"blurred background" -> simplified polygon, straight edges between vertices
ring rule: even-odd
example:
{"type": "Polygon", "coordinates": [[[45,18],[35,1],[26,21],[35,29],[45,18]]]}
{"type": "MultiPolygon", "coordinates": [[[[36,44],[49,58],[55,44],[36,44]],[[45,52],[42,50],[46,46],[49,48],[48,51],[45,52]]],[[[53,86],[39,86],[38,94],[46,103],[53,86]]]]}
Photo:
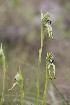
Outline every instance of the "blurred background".
{"type": "MultiPolygon", "coordinates": [[[[18,89],[17,85],[12,91],[13,92],[8,92],[8,89],[13,86],[11,85],[15,82],[14,78],[19,69],[19,65],[21,69],[24,79],[23,84],[24,82],[24,86],[25,96],[35,96],[36,88],[36,75],[37,71],[38,55],[38,51],[40,47],[40,37],[41,17],[41,11],[42,9],[44,13],[49,12],[50,14],[50,20],[52,20],[53,35],[54,39],[53,40],[49,40],[47,37],[47,31],[45,31],[45,37],[43,51],[42,58],[42,62],[40,74],[40,93],[42,98],[44,88],[45,78],[45,57],[47,52],[53,52],[54,56],[54,59],[56,67],[56,80],[54,80],[54,82],[55,84],[62,93],[67,100],[70,101],[70,0],[25,0],[0,0],[0,43],[4,44],[3,45],[4,52],[6,57],[6,66],[7,70],[6,75],[6,88],[5,92],[7,96],[9,96],[9,98],[5,101],[10,102],[12,102],[12,99],[15,104],[18,94],[18,89]],[[11,97],[11,94],[13,98],[15,94],[15,96],[14,101],[11,97]]],[[[60,105],[58,104],[54,104],[54,99],[51,97],[57,97],[57,102],[60,103],[62,99],[58,97],[58,96],[56,93],[54,88],[51,83],[49,83],[48,96],[50,99],[48,98],[49,103],[53,101],[52,105],[60,105]]],[[[0,93],[1,95],[2,88],[3,72],[1,64],[0,65],[0,93]]]]}

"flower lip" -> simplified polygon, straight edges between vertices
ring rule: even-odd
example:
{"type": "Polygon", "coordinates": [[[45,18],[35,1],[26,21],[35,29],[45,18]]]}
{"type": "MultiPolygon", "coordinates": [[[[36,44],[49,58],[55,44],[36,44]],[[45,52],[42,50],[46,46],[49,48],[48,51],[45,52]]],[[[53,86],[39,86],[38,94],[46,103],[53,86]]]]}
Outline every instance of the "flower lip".
{"type": "Polygon", "coordinates": [[[49,60],[49,63],[54,63],[54,60],[49,60]]]}
{"type": "Polygon", "coordinates": [[[18,81],[19,77],[19,73],[17,73],[15,77],[15,80],[18,81]]]}
{"type": "Polygon", "coordinates": [[[52,22],[51,20],[47,20],[47,21],[50,25],[52,22]]]}

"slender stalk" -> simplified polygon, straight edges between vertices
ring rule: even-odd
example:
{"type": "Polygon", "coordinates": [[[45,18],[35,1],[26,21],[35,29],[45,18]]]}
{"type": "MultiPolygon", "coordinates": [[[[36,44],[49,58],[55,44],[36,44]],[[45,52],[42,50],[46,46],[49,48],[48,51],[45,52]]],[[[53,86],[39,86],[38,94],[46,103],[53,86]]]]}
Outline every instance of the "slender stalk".
{"type": "Polygon", "coordinates": [[[37,92],[37,96],[36,105],[39,105],[39,99],[40,95],[39,88],[39,75],[41,63],[42,51],[43,45],[44,35],[44,31],[42,21],[42,12],[41,15],[41,46],[39,50],[39,55],[38,62],[38,66],[37,77],[36,84],[37,92]]]}
{"type": "Polygon", "coordinates": [[[24,103],[24,97],[23,84],[23,79],[20,69],[19,71],[19,77],[18,82],[20,93],[20,101],[21,105],[25,104],[24,103]]]}
{"type": "Polygon", "coordinates": [[[48,86],[49,76],[49,72],[47,62],[46,65],[46,79],[44,92],[43,96],[42,105],[45,105],[46,98],[47,94],[46,93],[48,86]]]}
{"type": "Polygon", "coordinates": [[[4,74],[3,77],[3,81],[2,94],[1,101],[0,105],[2,105],[4,101],[4,98],[5,86],[6,74],[6,67],[5,56],[2,48],[2,44],[1,43],[1,48],[0,49],[2,52],[0,54],[2,62],[3,70],[4,74]]]}
{"type": "Polygon", "coordinates": [[[39,76],[40,64],[38,62],[38,66],[37,77],[36,84],[37,92],[36,95],[37,93],[36,105],[39,105],[39,76]]]}
{"type": "Polygon", "coordinates": [[[4,76],[3,80],[3,84],[2,93],[2,97],[1,100],[3,104],[4,101],[4,96],[5,86],[6,74],[6,68],[5,61],[5,57],[3,53],[2,61],[4,74],[3,76],[4,76]]]}

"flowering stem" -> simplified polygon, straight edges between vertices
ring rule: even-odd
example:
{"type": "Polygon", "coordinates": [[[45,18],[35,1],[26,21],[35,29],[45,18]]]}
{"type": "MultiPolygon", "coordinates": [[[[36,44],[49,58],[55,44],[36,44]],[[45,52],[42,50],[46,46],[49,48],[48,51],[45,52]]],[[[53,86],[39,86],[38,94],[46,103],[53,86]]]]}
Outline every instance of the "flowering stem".
{"type": "Polygon", "coordinates": [[[2,54],[0,54],[2,62],[4,74],[3,77],[3,83],[2,92],[1,103],[0,104],[2,105],[4,101],[4,97],[5,85],[6,73],[6,67],[5,56],[2,48],[2,44],[1,43],[1,47],[0,50],[3,52],[0,52],[2,54]]]}

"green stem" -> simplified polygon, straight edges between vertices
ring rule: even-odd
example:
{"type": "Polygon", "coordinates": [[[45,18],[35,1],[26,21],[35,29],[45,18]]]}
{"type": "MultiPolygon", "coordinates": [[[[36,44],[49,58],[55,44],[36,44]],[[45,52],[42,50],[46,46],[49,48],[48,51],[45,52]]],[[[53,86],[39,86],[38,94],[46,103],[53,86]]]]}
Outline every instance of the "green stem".
{"type": "Polygon", "coordinates": [[[4,98],[5,86],[6,74],[6,70],[5,57],[3,52],[2,57],[2,62],[4,74],[3,77],[4,75],[3,81],[2,94],[1,101],[1,105],[4,101],[4,98]]]}
{"type": "MultiPolygon", "coordinates": [[[[37,71],[37,82],[36,82],[36,87],[37,87],[37,101],[36,101],[36,105],[39,105],[39,68],[41,68],[38,66],[38,71],[37,71]]],[[[39,64],[38,64],[39,65],[39,64]]]]}
{"type": "Polygon", "coordinates": [[[38,65],[37,78],[36,82],[37,81],[36,83],[37,93],[37,98],[36,105],[39,105],[39,99],[40,95],[39,88],[39,75],[41,63],[42,51],[43,45],[44,35],[44,31],[42,21],[41,24],[41,48],[39,50],[39,56],[38,61],[38,65]]]}
{"type": "Polygon", "coordinates": [[[19,77],[18,82],[20,94],[20,102],[21,104],[19,105],[23,105],[24,104],[23,100],[24,102],[24,97],[23,84],[23,79],[20,68],[19,69],[19,77]]]}
{"type": "Polygon", "coordinates": [[[48,87],[49,75],[48,65],[46,63],[46,79],[44,91],[42,103],[42,105],[45,105],[46,97],[47,96],[46,92],[48,87]]]}
{"type": "Polygon", "coordinates": [[[23,87],[22,83],[21,86],[19,84],[20,92],[20,101],[21,105],[23,105],[24,101],[23,103],[24,97],[23,87]]]}

